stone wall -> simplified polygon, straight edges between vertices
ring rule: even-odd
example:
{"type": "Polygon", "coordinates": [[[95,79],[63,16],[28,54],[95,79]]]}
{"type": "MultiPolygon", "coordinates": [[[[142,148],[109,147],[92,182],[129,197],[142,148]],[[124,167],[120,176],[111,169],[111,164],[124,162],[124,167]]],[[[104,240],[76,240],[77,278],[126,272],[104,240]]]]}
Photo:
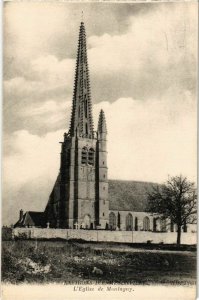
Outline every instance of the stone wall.
{"type": "MultiPolygon", "coordinates": [[[[30,238],[34,239],[35,238],[42,239],[59,238],[68,240],[71,239],[80,239],[88,241],[110,242],[131,243],[145,243],[150,240],[153,243],[159,243],[164,242],[162,243],[169,244],[176,243],[177,236],[176,232],[165,232],[161,233],[159,232],[155,232],[139,231],[140,232],[132,231],[116,231],[94,230],[80,230],[66,229],[28,228],[14,228],[12,232],[12,237],[30,238]]],[[[197,237],[196,233],[182,233],[181,240],[181,244],[196,244],[197,237]]]]}

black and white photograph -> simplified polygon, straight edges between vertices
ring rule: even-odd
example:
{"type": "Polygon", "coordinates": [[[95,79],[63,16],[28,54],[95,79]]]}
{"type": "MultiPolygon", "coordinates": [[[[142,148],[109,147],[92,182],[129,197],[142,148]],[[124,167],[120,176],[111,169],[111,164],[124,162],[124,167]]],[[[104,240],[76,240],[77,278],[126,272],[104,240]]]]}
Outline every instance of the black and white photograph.
{"type": "Polygon", "coordinates": [[[197,88],[198,2],[190,1],[165,2],[107,1],[28,1],[3,1],[3,46],[2,161],[2,222],[1,283],[3,300],[21,299],[40,300],[112,299],[169,300],[196,300],[197,218],[197,88]]]}

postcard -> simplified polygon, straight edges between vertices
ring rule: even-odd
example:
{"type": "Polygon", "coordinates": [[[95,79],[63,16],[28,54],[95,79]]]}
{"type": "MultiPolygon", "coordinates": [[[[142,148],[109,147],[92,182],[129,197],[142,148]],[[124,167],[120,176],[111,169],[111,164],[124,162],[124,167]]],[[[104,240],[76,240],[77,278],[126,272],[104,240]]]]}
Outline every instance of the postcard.
{"type": "Polygon", "coordinates": [[[198,3],[193,1],[41,1],[3,1],[3,117],[2,140],[3,145],[2,172],[2,300],[16,299],[47,300],[72,299],[134,299],[191,300],[196,298],[197,202],[197,64],[198,3]]]}

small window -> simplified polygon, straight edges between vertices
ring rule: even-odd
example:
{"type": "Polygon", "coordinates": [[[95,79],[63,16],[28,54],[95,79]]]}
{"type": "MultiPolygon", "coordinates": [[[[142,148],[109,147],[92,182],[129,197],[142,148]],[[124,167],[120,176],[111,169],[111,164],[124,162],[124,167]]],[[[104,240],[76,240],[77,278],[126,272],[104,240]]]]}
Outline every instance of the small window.
{"type": "Polygon", "coordinates": [[[103,164],[104,166],[104,162],[103,160],[103,164]]]}
{"type": "Polygon", "coordinates": [[[104,212],[103,215],[104,217],[104,212]]]}
{"type": "Polygon", "coordinates": [[[106,177],[104,173],[104,179],[106,177]]]}
{"type": "Polygon", "coordinates": [[[103,202],[104,206],[105,204],[105,199],[103,202]]]}
{"type": "Polygon", "coordinates": [[[86,122],[85,127],[86,135],[88,135],[88,124],[86,122]]]}
{"type": "Polygon", "coordinates": [[[103,190],[105,190],[105,187],[103,187],[103,190]]]}

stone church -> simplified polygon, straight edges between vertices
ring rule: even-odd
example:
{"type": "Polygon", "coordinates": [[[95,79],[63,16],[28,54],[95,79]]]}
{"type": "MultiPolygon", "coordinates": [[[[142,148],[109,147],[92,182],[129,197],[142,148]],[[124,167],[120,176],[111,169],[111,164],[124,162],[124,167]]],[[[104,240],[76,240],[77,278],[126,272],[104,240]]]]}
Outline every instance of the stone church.
{"type": "MultiPolygon", "coordinates": [[[[120,182],[108,181],[107,172],[107,129],[105,115],[103,110],[100,111],[97,130],[94,130],[92,112],[92,104],[90,91],[85,28],[83,22],[81,22],[79,34],[77,57],[72,106],[71,119],[68,133],[64,134],[63,142],[61,142],[60,169],[55,183],[44,212],[33,212],[29,211],[25,213],[21,210],[18,222],[15,225],[15,227],[39,227],[89,229],[133,230],[154,231],[174,231],[174,224],[168,225],[162,220],[144,211],[146,205],[140,206],[140,203],[146,202],[146,197],[143,186],[141,194],[138,188],[138,183],[130,186],[132,193],[127,195],[127,190],[125,186],[129,188],[124,182],[120,182]],[[119,185],[120,187],[116,193],[112,193],[119,185]],[[124,194],[126,197],[126,204],[123,203],[124,194]]],[[[188,229],[184,227],[184,232],[188,229]]]]}
{"type": "Polygon", "coordinates": [[[108,189],[107,170],[107,158],[106,143],[107,133],[105,115],[103,111],[100,112],[97,131],[94,131],[93,125],[91,97],[90,92],[89,75],[87,59],[87,53],[85,29],[82,21],[80,28],[74,89],[71,118],[69,132],[64,134],[64,139],[61,146],[60,172],[58,176],[45,211],[48,221],[52,227],[61,228],[73,228],[76,223],[79,227],[94,228],[100,224],[103,229],[108,224],[109,214],[108,189]]]}

